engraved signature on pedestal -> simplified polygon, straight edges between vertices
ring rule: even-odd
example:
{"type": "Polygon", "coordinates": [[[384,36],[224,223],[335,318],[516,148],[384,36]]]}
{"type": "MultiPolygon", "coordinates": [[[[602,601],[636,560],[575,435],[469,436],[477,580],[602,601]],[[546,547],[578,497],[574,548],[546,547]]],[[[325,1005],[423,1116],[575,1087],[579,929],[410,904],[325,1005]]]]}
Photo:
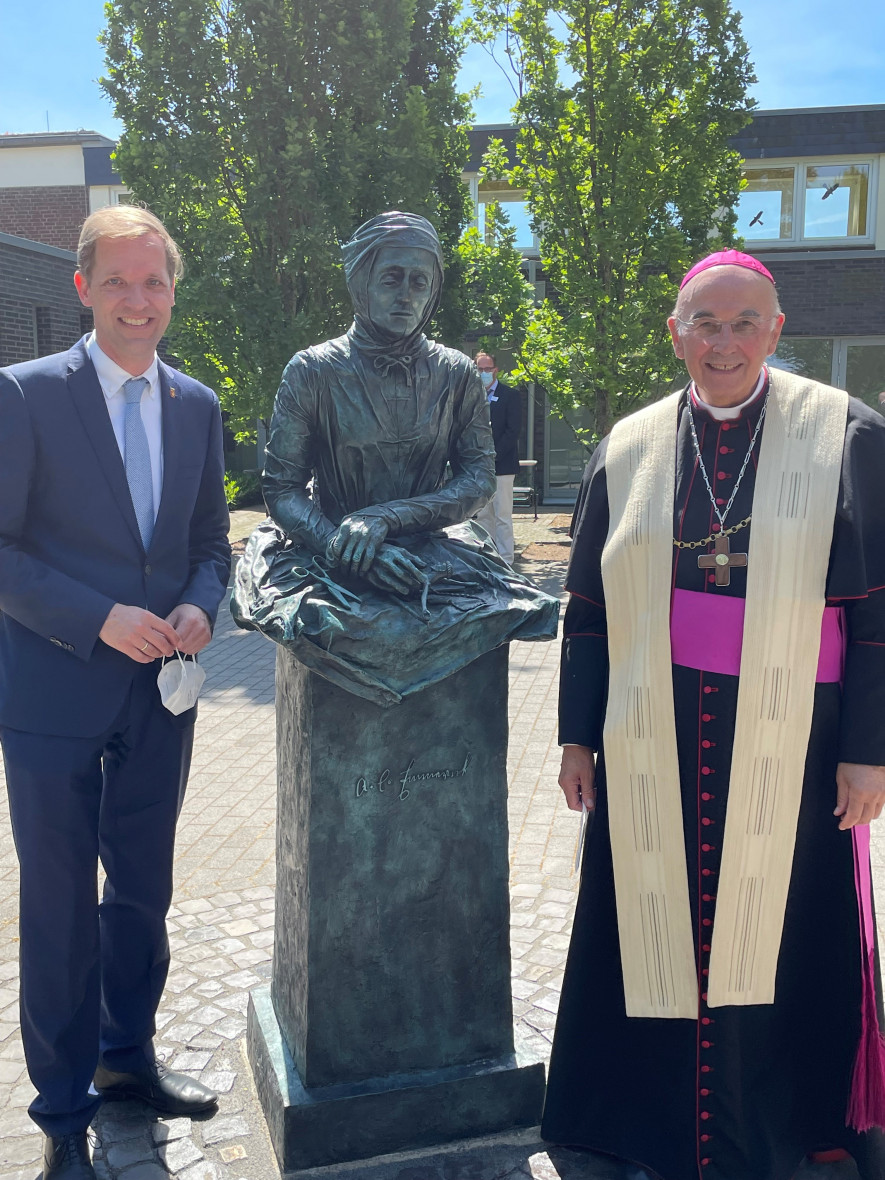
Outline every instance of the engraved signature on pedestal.
{"type": "Polygon", "coordinates": [[[357,779],[356,788],[356,797],[359,798],[370,791],[374,791],[378,793],[385,793],[385,787],[390,780],[390,771],[386,768],[378,777],[377,782],[365,777],[361,777],[357,779]]]}
{"type": "MultiPolygon", "coordinates": [[[[411,796],[410,784],[435,780],[451,780],[465,777],[471,760],[471,756],[468,752],[461,767],[452,769],[434,769],[426,771],[415,771],[415,758],[411,759],[405,770],[394,782],[400,785],[396,796],[403,802],[411,796]]],[[[386,793],[386,788],[393,780],[389,769],[385,769],[374,779],[367,776],[360,776],[356,782],[355,797],[360,798],[371,792],[378,794],[386,793]]]]}

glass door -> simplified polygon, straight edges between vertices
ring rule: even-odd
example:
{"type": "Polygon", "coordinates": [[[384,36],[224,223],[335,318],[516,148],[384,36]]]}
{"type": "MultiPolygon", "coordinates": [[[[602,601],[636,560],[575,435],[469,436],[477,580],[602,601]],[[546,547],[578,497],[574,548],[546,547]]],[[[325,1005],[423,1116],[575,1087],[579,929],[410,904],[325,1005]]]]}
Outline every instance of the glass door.
{"type": "Polygon", "coordinates": [[[829,384],[834,384],[833,370],[834,340],[825,338],[781,337],[775,355],[768,358],[769,365],[814,380],[829,384]]]}
{"type": "Polygon", "coordinates": [[[881,412],[885,413],[885,354],[885,342],[877,339],[867,342],[843,341],[843,351],[844,379],[837,382],[841,387],[846,388],[851,395],[860,399],[881,412]],[[879,401],[880,396],[884,402],[879,401]]]}
{"type": "Polygon", "coordinates": [[[782,337],[774,356],[767,359],[770,365],[844,389],[885,414],[885,398],[879,403],[879,394],[885,395],[885,337],[875,337],[847,337],[825,338],[782,337]]]}
{"type": "Polygon", "coordinates": [[[584,470],[592,451],[576,438],[575,429],[590,429],[589,412],[585,409],[571,411],[566,419],[551,415],[548,404],[546,423],[544,486],[543,495],[546,503],[574,503],[584,470]]]}

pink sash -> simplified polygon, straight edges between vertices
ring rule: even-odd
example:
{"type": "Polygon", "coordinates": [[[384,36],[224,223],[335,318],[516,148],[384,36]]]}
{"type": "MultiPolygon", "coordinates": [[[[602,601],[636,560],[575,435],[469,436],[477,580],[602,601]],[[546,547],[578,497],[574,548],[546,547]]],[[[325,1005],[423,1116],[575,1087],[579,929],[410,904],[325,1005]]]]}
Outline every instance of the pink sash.
{"type": "MultiPolygon", "coordinates": [[[[675,589],[671,608],[671,650],[673,663],[702,671],[739,676],[743,633],[745,600],[741,598],[675,589]]],[[[842,682],[844,669],[845,645],[844,609],[840,607],[826,607],[823,613],[820,654],[816,680],[820,683],[842,682]]]]}
{"type": "Polygon", "coordinates": [[[865,1132],[874,1127],[885,1127],[885,1040],[879,1028],[876,998],[876,969],[875,932],[870,857],[870,831],[868,825],[857,825],[851,829],[853,844],[856,892],[858,901],[862,966],[862,1015],[860,1040],[854,1064],[846,1124],[859,1132],[865,1132]]]}
{"type": "MultiPolygon", "coordinates": [[[[876,1001],[875,934],[870,859],[870,835],[868,825],[857,825],[851,830],[860,937],[862,984],[861,1034],[854,1065],[845,1124],[861,1133],[875,1126],[885,1127],[885,1039],[879,1029],[876,1001]]],[[[739,676],[745,604],[742,598],[678,590],[674,591],[671,611],[671,651],[673,664],[713,673],[739,676]]],[[[843,607],[826,607],[823,613],[819,659],[816,679],[818,683],[837,683],[843,680],[846,648],[846,631],[843,607]]]]}

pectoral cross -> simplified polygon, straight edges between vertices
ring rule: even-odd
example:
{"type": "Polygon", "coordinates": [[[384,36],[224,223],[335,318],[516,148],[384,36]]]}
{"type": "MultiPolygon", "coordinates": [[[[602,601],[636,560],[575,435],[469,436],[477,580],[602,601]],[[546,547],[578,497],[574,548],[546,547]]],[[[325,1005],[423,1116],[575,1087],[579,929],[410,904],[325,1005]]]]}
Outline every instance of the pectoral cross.
{"type": "Polygon", "coordinates": [[[714,553],[703,555],[698,558],[698,568],[703,569],[715,569],[715,585],[724,587],[730,585],[730,568],[735,567],[746,567],[748,563],[748,555],[744,553],[731,553],[728,537],[718,536],[714,542],[714,553]]]}

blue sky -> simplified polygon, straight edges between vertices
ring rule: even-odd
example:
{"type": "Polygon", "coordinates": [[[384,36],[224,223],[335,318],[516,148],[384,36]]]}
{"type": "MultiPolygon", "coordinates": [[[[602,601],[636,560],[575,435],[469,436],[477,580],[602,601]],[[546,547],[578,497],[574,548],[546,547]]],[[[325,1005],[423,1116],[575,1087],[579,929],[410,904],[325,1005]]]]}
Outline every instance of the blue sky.
{"type": "MultiPolygon", "coordinates": [[[[774,108],[885,103],[885,4],[880,0],[786,0],[746,0],[738,5],[759,81],[752,91],[761,108],[774,108]]],[[[96,40],[104,22],[104,0],[0,0],[0,133],[47,130],[63,130],[87,128],[115,137],[121,129],[96,82],[103,69],[103,50],[96,40]]],[[[473,47],[465,57],[460,80],[465,88],[480,82],[483,92],[475,110],[476,122],[508,122],[512,94],[483,51],[473,47]]]]}

